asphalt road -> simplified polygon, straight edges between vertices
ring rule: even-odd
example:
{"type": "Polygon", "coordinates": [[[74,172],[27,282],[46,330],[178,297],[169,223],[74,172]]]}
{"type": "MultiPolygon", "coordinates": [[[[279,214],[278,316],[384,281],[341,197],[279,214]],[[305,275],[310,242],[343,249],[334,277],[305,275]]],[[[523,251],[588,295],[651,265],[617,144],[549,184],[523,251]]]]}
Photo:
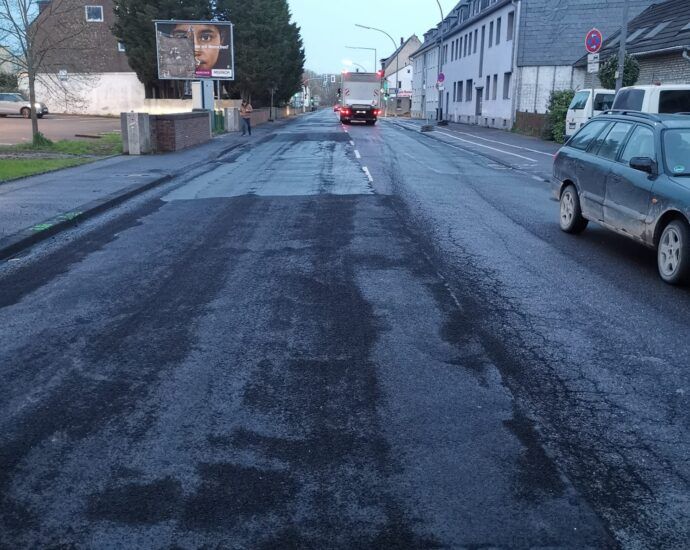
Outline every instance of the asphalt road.
{"type": "Polygon", "coordinates": [[[561,234],[547,185],[530,174],[390,122],[343,128],[329,111],[304,117],[251,145],[0,266],[0,547],[106,548],[685,548],[689,538],[688,391],[690,292],[659,282],[652,253],[594,226],[578,237],[561,234]]]}
{"type": "MultiPolygon", "coordinates": [[[[48,115],[39,120],[39,131],[49,139],[54,141],[66,139],[90,139],[88,138],[77,138],[76,135],[99,135],[103,133],[120,131],[120,122],[118,118],[88,116],[54,115],[48,115]]],[[[0,145],[13,145],[28,142],[32,140],[31,121],[20,117],[9,116],[0,119],[0,145]]]]}

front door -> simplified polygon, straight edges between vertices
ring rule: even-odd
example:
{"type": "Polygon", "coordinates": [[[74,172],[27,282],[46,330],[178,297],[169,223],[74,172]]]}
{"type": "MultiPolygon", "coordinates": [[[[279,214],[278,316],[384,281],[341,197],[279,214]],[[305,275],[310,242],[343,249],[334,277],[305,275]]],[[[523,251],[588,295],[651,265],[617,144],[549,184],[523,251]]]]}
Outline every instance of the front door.
{"type": "Polygon", "coordinates": [[[657,162],[654,132],[651,128],[645,125],[639,125],[632,132],[618,162],[614,162],[606,181],[606,195],[604,203],[604,221],[609,225],[640,239],[645,237],[653,185],[657,178],[647,173],[629,167],[631,159],[637,157],[647,157],[657,162]]]}
{"type": "Polygon", "coordinates": [[[475,115],[479,118],[482,114],[483,97],[483,93],[484,89],[482,88],[476,88],[475,93],[476,91],[476,111],[475,115]]]}

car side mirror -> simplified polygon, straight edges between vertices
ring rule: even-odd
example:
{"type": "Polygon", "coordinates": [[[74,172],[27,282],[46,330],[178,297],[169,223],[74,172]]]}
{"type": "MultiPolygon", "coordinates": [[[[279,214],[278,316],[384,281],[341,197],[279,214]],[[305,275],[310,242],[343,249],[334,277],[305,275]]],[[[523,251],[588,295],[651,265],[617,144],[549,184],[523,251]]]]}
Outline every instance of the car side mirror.
{"type": "Polygon", "coordinates": [[[640,171],[645,172],[651,175],[657,175],[657,163],[652,159],[648,157],[633,157],[630,161],[630,167],[636,170],[640,171]]]}

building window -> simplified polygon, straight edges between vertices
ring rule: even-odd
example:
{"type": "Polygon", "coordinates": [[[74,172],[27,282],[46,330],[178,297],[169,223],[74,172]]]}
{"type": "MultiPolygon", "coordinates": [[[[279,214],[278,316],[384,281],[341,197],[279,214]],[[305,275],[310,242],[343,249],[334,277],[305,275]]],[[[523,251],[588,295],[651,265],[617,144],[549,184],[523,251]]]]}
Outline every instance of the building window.
{"type": "Polygon", "coordinates": [[[472,101],[472,89],[473,83],[472,79],[470,79],[466,81],[466,101],[472,101]]]}
{"type": "Polygon", "coordinates": [[[121,52],[126,52],[125,44],[122,42],[118,42],[118,51],[121,52]]]}
{"type": "Polygon", "coordinates": [[[478,46],[478,29],[475,29],[474,34],[474,54],[478,53],[477,52],[478,46]]]}
{"type": "Polygon", "coordinates": [[[495,100],[497,99],[498,76],[496,73],[493,77],[493,82],[492,99],[495,100]]]}
{"type": "Polygon", "coordinates": [[[503,90],[503,99],[510,99],[510,88],[512,73],[510,72],[506,72],[508,73],[504,73],[503,90]]]}
{"type": "Polygon", "coordinates": [[[456,102],[457,100],[457,82],[454,82],[453,91],[453,102],[456,102]]]}
{"type": "Polygon", "coordinates": [[[458,84],[457,95],[458,101],[461,102],[463,101],[463,81],[461,81],[456,84],[458,84]]]}
{"type": "Polygon", "coordinates": [[[104,22],[103,13],[103,6],[85,6],[86,22],[104,22]]]}
{"type": "Polygon", "coordinates": [[[499,17],[496,22],[496,38],[495,43],[496,45],[500,44],[501,38],[501,18],[499,17]]]}
{"type": "Polygon", "coordinates": [[[514,22],[515,16],[514,12],[510,12],[508,15],[507,32],[507,41],[511,41],[513,39],[514,33],[514,22]]]}
{"type": "Polygon", "coordinates": [[[490,21],[489,32],[488,47],[491,48],[493,44],[494,24],[493,20],[491,23],[490,21]]]}

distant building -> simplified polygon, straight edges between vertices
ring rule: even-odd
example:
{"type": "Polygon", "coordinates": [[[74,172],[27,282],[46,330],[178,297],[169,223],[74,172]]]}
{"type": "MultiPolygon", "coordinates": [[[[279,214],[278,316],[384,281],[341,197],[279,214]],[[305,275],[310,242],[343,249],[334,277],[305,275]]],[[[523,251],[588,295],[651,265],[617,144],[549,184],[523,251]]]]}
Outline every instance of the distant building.
{"type": "MultiPolygon", "coordinates": [[[[690,0],[669,0],[650,7],[630,22],[628,26],[627,52],[636,58],[640,65],[640,73],[637,83],[641,85],[660,84],[690,84],[690,0]]],[[[620,45],[621,33],[620,28],[606,40],[600,54],[601,61],[617,55],[620,45]]],[[[599,87],[600,83],[597,74],[586,73],[587,59],[585,55],[574,66],[584,74],[585,87],[599,87]]]]}
{"type": "MultiPolygon", "coordinates": [[[[110,31],[115,21],[113,0],[71,0],[70,17],[75,19],[70,23],[80,30],[74,40],[65,41],[64,46],[52,49],[47,55],[37,79],[37,96],[47,103],[52,112],[79,113],[98,115],[113,115],[139,108],[142,104],[145,96],[144,86],[138,79],[136,73],[130,68],[124,47],[110,31]]],[[[51,0],[40,0],[39,4],[40,12],[37,19],[42,21],[39,33],[60,33],[56,26],[65,24],[65,15],[57,15],[50,10],[51,0]]]]}
{"type": "Polygon", "coordinates": [[[522,113],[545,115],[551,91],[584,86],[584,74],[572,66],[584,53],[585,34],[595,26],[605,34],[616,31],[616,22],[621,21],[624,1],[628,2],[632,18],[655,0],[609,0],[603,1],[559,0],[461,0],[444,20],[424,35],[424,43],[413,55],[413,88],[412,115],[421,118],[436,118],[437,109],[441,110],[444,118],[455,121],[504,128],[511,128],[522,113]],[[441,86],[437,85],[439,70],[439,51],[445,80],[441,86]],[[439,86],[442,90],[439,105],[439,86]]]}
{"type": "Polygon", "coordinates": [[[421,47],[421,42],[415,34],[406,40],[402,39],[399,48],[389,57],[381,61],[384,72],[384,76],[388,83],[389,90],[395,90],[388,102],[388,113],[402,116],[410,114],[412,93],[412,66],[411,55],[421,47]]]}

